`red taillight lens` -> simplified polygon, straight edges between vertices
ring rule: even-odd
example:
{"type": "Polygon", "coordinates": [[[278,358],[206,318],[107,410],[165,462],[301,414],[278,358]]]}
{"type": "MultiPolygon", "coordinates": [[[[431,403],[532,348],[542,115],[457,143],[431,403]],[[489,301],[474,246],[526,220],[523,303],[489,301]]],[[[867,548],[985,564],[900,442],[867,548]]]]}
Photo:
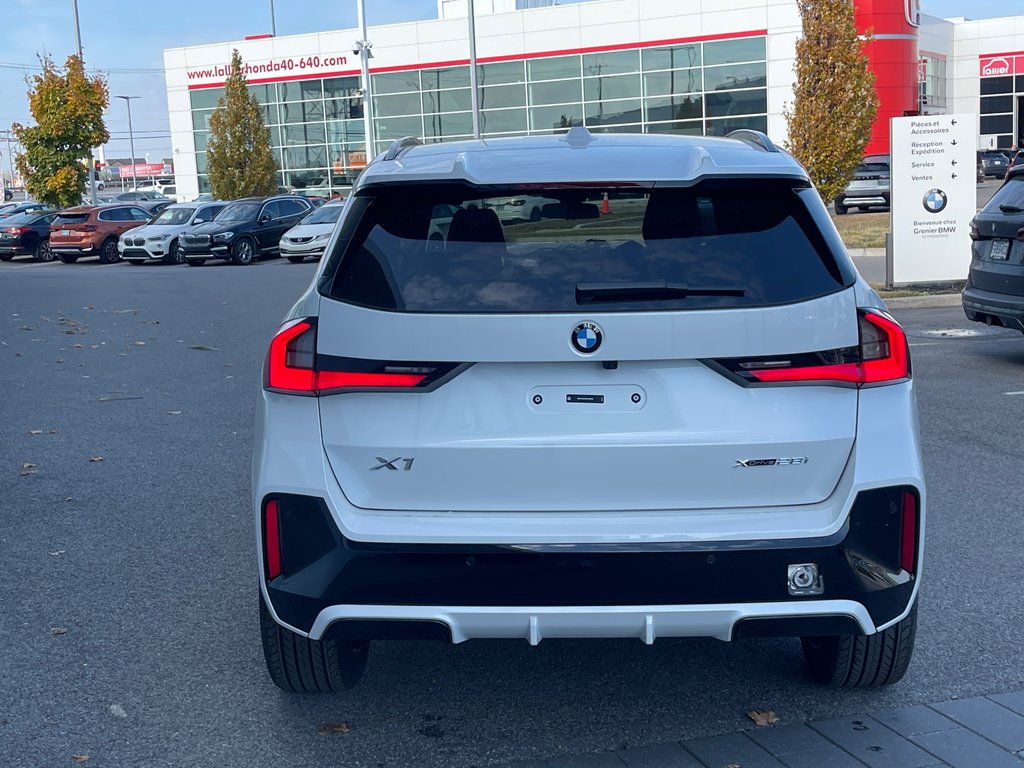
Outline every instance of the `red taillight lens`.
{"type": "Polygon", "coordinates": [[[93,225],[83,225],[81,228],[82,231],[89,232],[94,232],[97,230],[97,226],[93,225]]]}
{"type": "Polygon", "coordinates": [[[316,353],[316,326],[314,320],[301,320],[284,326],[271,342],[265,370],[265,385],[267,389],[283,393],[313,396],[352,389],[405,389],[420,388],[432,384],[456,368],[455,364],[432,364],[357,360],[341,358],[319,358],[316,353]]]}
{"type": "Polygon", "coordinates": [[[281,574],[281,563],[280,532],[278,515],[279,505],[277,499],[272,499],[265,502],[264,513],[264,538],[267,579],[272,580],[281,574]]]}
{"type": "Polygon", "coordinates": [[[1016,235],[1016,239],[1019,241],[1024,241],[1024,227],[1023,227],[1018,230],[1018,231],[1016,235]]]}
{"type": "Polygon", "coordinates": [[[910,376],[910,360],[906,336],[897,322],[885,313],[872,309],[861,309],[858,317],[860,341],[859,346],[816,353],[805,353],[784,357],[743,360],[737,359],[715,361],[716,366],[723,368],[733,377],[746,384],[822,383],[858,386],[903,380],[910,376]]]}
{"type": "Polygon", "coordinates": [[[11,227],[6,230],[8,233],[21,235],[29,232],[31,230],[25,227],[19,228],[15,227],[11,227]]]}
{"type": "Polygon", "coordinates": [[[969,235],[972,240],[977,240],[981,239],[980,229],[977,224],[973,221],[971,221],[969,227],[969,235]]]}
{"type": "Polygon", "coordinates": [[[903,502],[900,547],[900,567],[909,573],[914,573],[914,569],[917,546],[917,525],[918,521],[917,506],[917,499],[913,493],[906,491],[903,495],[903,502]]]}

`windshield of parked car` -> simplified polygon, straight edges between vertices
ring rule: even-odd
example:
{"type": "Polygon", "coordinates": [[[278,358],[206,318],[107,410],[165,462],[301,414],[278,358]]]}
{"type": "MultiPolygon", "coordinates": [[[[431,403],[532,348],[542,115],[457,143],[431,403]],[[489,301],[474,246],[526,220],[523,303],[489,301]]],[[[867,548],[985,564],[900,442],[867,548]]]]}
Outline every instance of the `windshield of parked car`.
{"type": "Polygon", "coordinates": [[[150,223],[154,225],[178,225],[187,223],[195,210],[191,208],[166,208],[150,223]]]}
{"type": "Polygon", "coordinates": [[[519,313],[580,312],[583,304],[601,303],[601,311],[707,309],[772,305],[805,300],[841,290],[845,278],[799,191],[784,180],[717,182],[686,188],[586,188],[571,186],[540,189],[492,188],[486,191],[462,185],[414,185],[366,190],[356,198],[322,283],[331,297],[363,306],[409,312],[486,312],[519,313]]]}
{"type": "Polygon", "coordinates": [[[255,219],[260,208],[260,203],[238,203],[227,205],[216,218],[216,222],[235,221],[249,221],[255,219]]]}
{"type": "Polygon", "coordinates": [[[303,224],[329,224],[338,222],[343,205],[326,205],[315,210],[300,222],[303,224]]]}

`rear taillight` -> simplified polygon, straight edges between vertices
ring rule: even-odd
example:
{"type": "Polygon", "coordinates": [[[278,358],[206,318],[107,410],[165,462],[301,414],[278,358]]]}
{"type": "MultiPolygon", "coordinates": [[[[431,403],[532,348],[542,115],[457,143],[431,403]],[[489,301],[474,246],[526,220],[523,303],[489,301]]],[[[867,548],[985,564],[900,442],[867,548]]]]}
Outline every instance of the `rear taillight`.
{"type": "Polygon", "coordinates": [[[285,325],[271,341],[265,368],[265,388],[281,393],[311,396],[358,390],[422,390],[436,384],[456,368],[456,363],[429,363],[368,360],[316,355],[316,325],[313,319],[304,319],[285,325]]]}
{"type": "Polygon", "coordinates": [[[80,231],[90,232],[94,232],[98,229],[96,225],[91,225],[87,224],[80,227],[80,231]]]}
{"type": "Polygon", "coordinates": [[[914,569],[917,546],[917,530],[918,524],[917,497],[911,491],[904,491],[903,496],[901,533],[900,540],[900,568],[909,573],[914,573],[914,569]]]}
{"type": "Polygon", "coordinates": [[[275,499],[267,500],[264,507],[264,546],[267,581],[272,580],[281,574],[281,558],[279,512],[279,502],[275,499]]]}
{"type": "Polygon", "coordinates": [[[909,378],[911,371],[908,344],[904,333],[898,323],[886,313],[873,309],[860,309],[858,315],[860,340],[858,346],[817,352],[765,358],[714,360],[712,365],[746,386],[785,384],[813,384],[858,386],[897,382],[909,378]]]}
{"type": "Polygon", "coordinates": [[[969,228],[969,235],[972,240],[977,240],[981,239],[980,229],[976,223],[977,222],[971,221],[969,228]]]}
{"type": "Polygon", "coordinates": [[[21,235],[28,233],[31,229],[24,227],[20,228],[12,227],[5,230],[7,233],[21,235]]]}
{"type": "Polygon", "coordinates": [[[1024,241],[1024,227],[1023,227],[1018,230],[1018,231],[1016,235],[1016,239],[1019,241],[1024,241]]]}

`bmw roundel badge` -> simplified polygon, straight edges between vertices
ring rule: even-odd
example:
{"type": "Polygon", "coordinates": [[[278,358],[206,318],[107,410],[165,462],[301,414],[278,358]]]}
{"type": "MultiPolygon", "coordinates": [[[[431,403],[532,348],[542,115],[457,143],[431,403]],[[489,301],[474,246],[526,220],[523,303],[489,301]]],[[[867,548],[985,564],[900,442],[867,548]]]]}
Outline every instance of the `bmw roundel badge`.
{"type": "Polygon", "coordinates": [[[600,327],[596,323],[590,322],[580,322],[573,330],[570,338],[572,346],[577,352],[584,354],[589,354],[598,350],[602,344],[603,338],[603,333],[600,327]]]}

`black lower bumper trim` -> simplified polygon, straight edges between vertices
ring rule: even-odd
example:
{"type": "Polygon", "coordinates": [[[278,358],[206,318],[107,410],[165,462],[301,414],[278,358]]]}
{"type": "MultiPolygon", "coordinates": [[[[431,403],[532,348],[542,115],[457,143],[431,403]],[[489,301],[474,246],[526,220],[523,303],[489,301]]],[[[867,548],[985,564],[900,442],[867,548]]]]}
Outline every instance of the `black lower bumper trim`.
{"type": "MultiPolygon", "coordinates": [[[[307,632],[321,610],[332,605],[501,606],[703,605],[776,602],[807,603],[816,600],[851,600],[864,605],[876,626],[887,623],[905,611],[914,592],[914,575],[900,568],[902,509],[906,490],[918,498],[915,488],[893,487],[860,493],[844,530],[827,538],[802,540],[797,547],[791,541],[706,544],[700,550],[683,549],[572,551],[526,551],[505,546],[378,545],[348,541],[340,534],[321,499],[278,494],[282,574],[267,583],[268,593],[279,619],[307,632]],[[789,565],[817,563],[823,576],[824,592],[816,596],[792,596],[788,588],[789,565]]],[[[807,629],[794,619],[745,622],[738,632],[744,635],[788,634],[807,629]]],[[[819,635],[828,626],[851,634],[851,620],[827,615],[813,619],[819,635]]]]}

